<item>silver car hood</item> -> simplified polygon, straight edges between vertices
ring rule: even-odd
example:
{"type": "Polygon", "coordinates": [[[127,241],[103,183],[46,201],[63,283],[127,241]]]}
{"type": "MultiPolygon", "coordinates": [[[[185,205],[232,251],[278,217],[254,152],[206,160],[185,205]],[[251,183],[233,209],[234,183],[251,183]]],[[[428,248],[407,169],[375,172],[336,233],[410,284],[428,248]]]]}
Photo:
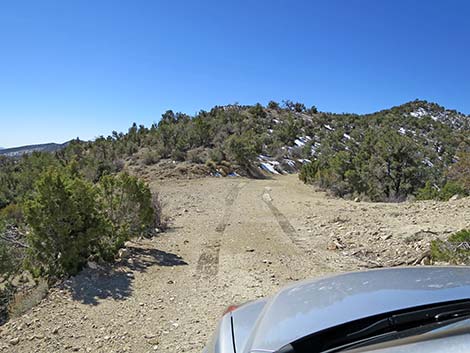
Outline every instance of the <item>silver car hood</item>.
{"type": "MultiPolygon", "coordinates": [[[[409,268],[397,268],[348,273],[297,283],[280,291],[265,304],[256,321],[249,337],[238,352],[274,352],[289,343],[316,332],[355,320],[392,311],[446,301],[470,299],[470,267],[411,267],[409,268]]],[[[237,330],[237,323],[235,319],[233,330],[237,330]]]]}

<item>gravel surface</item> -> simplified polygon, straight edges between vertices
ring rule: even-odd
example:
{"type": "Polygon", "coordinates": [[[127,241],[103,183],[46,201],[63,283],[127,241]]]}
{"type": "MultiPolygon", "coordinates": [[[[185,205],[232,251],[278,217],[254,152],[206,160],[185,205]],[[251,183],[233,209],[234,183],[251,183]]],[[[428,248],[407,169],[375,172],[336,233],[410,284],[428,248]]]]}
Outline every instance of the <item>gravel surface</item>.
{"type": "Polygon", "coordinates": [[[431,240],[470,226],[470,200],[464,199],[446,203],[422,202],[395,204],[362,203],[331,198],[298,181],[296,174],[263,180],[251,180],[240,178],[210,178],[182,181],[155,181],[151,185],[161,193],[167,205],[167,213],[173,217],[169,231],[153,239],[130,242],[118,262],[108,267],[92,266],[53,290],[41,303],[25,314],[0,327],[0,352],[201,352],[226,306],[272,294],[281,287],[293,281],[338,272],[383,266],[416,265],[428,263],[427,251],[431,240]]]}

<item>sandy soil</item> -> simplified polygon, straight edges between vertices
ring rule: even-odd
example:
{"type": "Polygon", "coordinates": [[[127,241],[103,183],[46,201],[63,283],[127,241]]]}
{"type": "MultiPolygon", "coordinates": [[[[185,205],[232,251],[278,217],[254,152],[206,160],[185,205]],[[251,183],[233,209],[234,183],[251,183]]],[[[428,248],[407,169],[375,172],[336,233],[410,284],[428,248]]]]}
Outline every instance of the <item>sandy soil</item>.
{"type": "Polygon", "coordinates": [[[466,199],[446,203],[424,202],[389,204],[359,203],[331,198],[299,182],[296,175],[263,180],[252,180],[240,178],[210,178],[182,181],[155,181],[150,185],[160,191],[167,205],[167,213],[172,216],[172,226],[167,232],[153,239],[132,242],[120,261],[111,267],[88,269],[55,289],[36,307],[0,328],[0,352],[200,352],[208,339],[225,307],[272,294],[280,287],[297,280],[338,272],[375,267],[427,263],[426,253],[430,240],[470,226],[470,200],[466,199]]]}

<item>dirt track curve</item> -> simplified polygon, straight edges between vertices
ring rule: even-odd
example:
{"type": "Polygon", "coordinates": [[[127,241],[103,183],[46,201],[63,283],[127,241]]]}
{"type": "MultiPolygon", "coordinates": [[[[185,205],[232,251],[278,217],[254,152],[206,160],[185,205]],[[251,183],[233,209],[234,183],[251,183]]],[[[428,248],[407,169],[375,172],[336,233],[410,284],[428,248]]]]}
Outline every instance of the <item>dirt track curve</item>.
{"type": "Polygon", "coordinates": [[[167,204],[167,213],[174,217],[169,231],[151,240],[144,240],[130,244],[129,253],[112,268],[88,269],[59,288],[52,289],[50,295],[31,311],[0,328],[0,352],[200,352],[226,306],[272,294],[281,286],[296,280],[342,271],[364,268],[421,263],[429,240],[469,226],[470,201],[466,200],[444,203],[427,202],[396,204],[359,203],[329,198],[298,181],[296,175],[263,180],[251,180],[239,178],[211,178],[194,180],[153,182],[152,186],[161,192],[167,204]]]}

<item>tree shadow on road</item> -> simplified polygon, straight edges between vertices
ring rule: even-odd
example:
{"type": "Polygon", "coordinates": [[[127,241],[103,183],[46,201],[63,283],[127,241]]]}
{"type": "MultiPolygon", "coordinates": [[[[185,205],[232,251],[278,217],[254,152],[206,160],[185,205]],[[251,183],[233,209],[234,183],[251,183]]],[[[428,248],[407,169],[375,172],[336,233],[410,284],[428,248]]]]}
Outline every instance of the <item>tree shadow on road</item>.
{"type": "Polygon", "coordinates": [[[99,266],[95,269],[89,268],[84,269],[81,273],[64,283],[62,288],[70,292],[72,299],[88,305],[98,305],[100,300],[111,298],[115,300],[125,300],[132,295],[133,290],[132,285],[134,278],[134,272],[146,272],[149,267],[154,266],[183,266],[188,264],[181,257],[175,254],[156,249],[140,247],[141,246],[132,246],[125,249],[130,253],[114,265],[108,265],[104,267],[99,266]]]}

